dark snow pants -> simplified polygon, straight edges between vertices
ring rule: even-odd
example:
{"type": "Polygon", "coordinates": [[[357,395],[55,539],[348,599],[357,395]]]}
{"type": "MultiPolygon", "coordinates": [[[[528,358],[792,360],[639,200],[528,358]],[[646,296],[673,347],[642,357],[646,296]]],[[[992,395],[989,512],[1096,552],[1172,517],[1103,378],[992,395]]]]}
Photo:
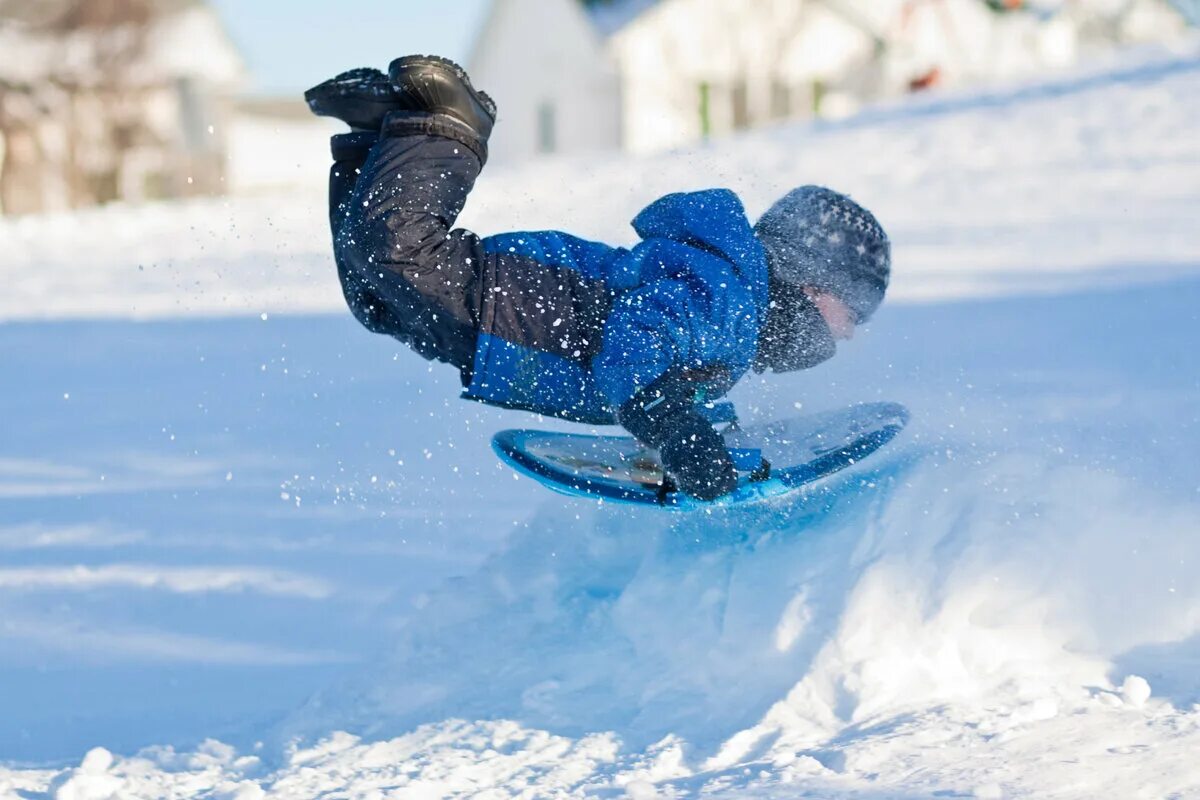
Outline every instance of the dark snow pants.
{"type": "Polygon", "coordinates": [[[428,359],[450,363],[460,371],[466,397],[488,403],[596,423],[611,422],[612,416],[593,382],[589,364],[603,343],[603,328],[614,297],[604,278],[624,251],[557,231],[500,233],[483,239],[453,225],[486,159],[486,149],[463,124],[448,116],[396,111],[388,116],[379,135],[356,133],[334,137],[329,203],[335,256],[346,301],[356,318],[369,330],[398,338],[428,359]]]}
{"type": "Polygon", "coordinates": [[[464,385],[468,383],[473,362],[481,302],[481,261],[479,240],[467,231],[452,231],[452,227],[481,168],[482,157],[458,138],[450,138],[438,117],[414,117],[388,121],[382,133],[354,133],[335,136],[331,142],[334,160],[329,179],[329,207],[334,253],[345,298],[355,318],[369,330],[398,338],[427,359],[450,363],[460,371],[464,385]]]}

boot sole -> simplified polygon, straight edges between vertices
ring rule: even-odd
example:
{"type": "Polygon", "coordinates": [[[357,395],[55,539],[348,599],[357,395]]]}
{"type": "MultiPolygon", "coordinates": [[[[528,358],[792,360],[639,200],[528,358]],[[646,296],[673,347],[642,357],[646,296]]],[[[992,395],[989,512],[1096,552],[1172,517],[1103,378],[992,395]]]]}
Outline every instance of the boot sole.
{"type": "Polygon", "coordinates": [[[375,80],[366,80],[354,75],[353,71],[342,76],[335,77],[305,91],[304,97],[310,109],[315,115],[337,118],[355,127],[376,127],[387,113],[400,107],[400,99],[384,74],[370,75],[375,80]]]}

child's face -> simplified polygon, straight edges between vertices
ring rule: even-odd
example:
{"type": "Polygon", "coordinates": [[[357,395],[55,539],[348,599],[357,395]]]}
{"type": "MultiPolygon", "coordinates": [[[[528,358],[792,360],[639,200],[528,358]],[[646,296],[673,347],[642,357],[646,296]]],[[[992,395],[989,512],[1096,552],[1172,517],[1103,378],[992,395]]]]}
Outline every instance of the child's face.
{"type": "Polygon", "coordinates": [[[848,306],[835,296],[827,292],[810,287],[804,287],[804,292],[817,308],[828,326],[832,335],[835,340],[848,340],[852,338],[856,329],[855,316],[848,306]]]}

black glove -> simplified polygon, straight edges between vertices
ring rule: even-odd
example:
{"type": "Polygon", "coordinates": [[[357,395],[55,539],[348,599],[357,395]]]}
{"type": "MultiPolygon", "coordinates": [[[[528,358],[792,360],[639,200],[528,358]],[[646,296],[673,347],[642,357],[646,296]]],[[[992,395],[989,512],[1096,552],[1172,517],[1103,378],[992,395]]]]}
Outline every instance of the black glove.
{"type": "Polygon", "coordinates": [[[659,450],[663,466],[685,493],[702,500],[713,500],[732,491],[737,485],[736,470],[723,440],[710,423],[699,414],[693,404],[694,384],[671,371],[638,393],[619,410],[618,419],[638,440],[659,450]]]}

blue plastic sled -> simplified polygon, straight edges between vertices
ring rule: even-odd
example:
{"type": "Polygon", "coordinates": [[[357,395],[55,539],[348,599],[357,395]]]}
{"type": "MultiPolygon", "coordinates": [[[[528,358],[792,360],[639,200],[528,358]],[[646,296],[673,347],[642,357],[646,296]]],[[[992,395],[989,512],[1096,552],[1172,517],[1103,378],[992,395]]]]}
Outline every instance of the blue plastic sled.
{"type": "MultiPolygon", "coordinates": [[[[744,427],[734,423],[723,433],[740,474],[737,490],[713,502],[699,501],[673,489],[658,460],[657,453],[627,436],[601,436],[529,430],[504,430],[493,436],[493,448],[505,464],[562,494],[681,510],[690,510],[758,501],[786,494],[857,463],[893,439],[907,424],[910,413],[898,403],[864,403],[845,409],[744,427]]],[[[724,405],[712,410],[720,417],[724,405]]]]}

